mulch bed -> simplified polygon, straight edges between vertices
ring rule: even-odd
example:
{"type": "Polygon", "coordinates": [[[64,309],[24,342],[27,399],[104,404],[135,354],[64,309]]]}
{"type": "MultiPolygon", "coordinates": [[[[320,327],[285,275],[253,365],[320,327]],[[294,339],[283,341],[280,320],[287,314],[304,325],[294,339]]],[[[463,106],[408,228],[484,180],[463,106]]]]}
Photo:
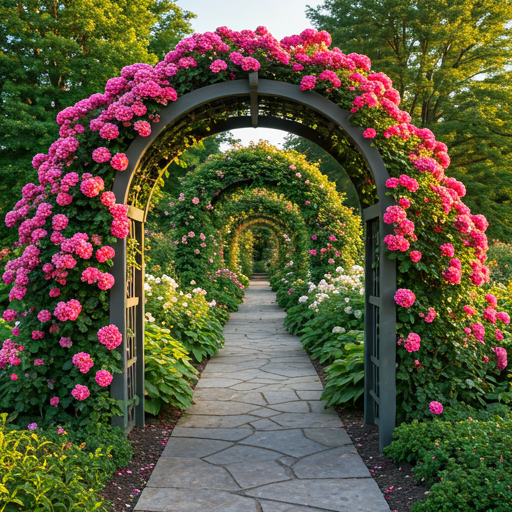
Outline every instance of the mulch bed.
{"type": "MultiPolygon", "coordinates": [[[[368,468],[385,497],[392,512],[409,512],[414,502],[425,500],[429,492],[427,488],[414,484],[411,465],[407,463],[398,466],[390,459],[382,455],[379,450],[379,435],[377,425],[364,424],[364,412],[362,406],[337,406],[335,409],[359,454],[368,468]]],[[[324,366],[316,360],[311,360],[324,387],[326,383],[324,366]]]]}
{"type": "MultiPolygon", "coordinates": [[[[151,475],[152,471],[165,447],[166,443],[183,412],[171,406],[167,406],[157,417],[146,415],[146,426],[142,428],[135,427],[130,431],[128,438],[132,444],[134,455],[126,468],[118,469],[114,474],[111,481],[106,485],[101,494],[104,499],[112,502],[110,512],[117,512],[133,510],[145,486],[151,475]]],[[[206,359],[199,365],[195,365],[200,377],[207,363],[206,359]]]]}

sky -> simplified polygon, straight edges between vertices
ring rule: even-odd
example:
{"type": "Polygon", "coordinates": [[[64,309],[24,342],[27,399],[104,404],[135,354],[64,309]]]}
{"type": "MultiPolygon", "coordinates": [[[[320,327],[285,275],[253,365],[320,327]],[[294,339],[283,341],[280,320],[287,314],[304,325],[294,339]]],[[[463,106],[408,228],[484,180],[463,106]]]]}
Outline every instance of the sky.
{"type": "MultiPolygon", "coordinates": [[[[232,30],[255,29],[261,25],[267,27],[272,34],[279,40],[286,36],[298,34],[311,25],[305,14],[307,4],[314,8],[324,2],[317,0],[256,0],[243,2],[239,0],[178,0],[178,4],[182,9],[194,12],[197,16],[192,22],[192,27],[195,32],[212,32],[220,26],[226,26],[232,30]]],[[[266,140],[280,148],[286,132],[271,129],[259,128],[246,128],[232,131],[233,135],[241,141],[243,145],[248,145],[251,140],[257,143],[259,139],[266,140]]]]}

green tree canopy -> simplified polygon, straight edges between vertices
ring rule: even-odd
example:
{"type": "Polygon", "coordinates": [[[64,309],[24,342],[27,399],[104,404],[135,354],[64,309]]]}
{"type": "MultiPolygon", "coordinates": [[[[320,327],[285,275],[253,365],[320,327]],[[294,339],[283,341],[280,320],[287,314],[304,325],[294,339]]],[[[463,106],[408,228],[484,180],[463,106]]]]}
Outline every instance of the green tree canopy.
{"type": "Polygon", "coordinates": [[[0,189],[3,199],[0,209],[1,218],[12,205],[12,200],[20,194],[9,193],[16,186],[33,180],[31,161],[34,154],[47,151],[48,147],[59,135],[55,119],[59,111],[96,92],[101,92],[110,77],[117,76],[123,66],[138,62],[154,64],[186,34],[192,32],[189,21],[195,15],[181,9],[170,0],[43,0],[29,0],[22,2],[3,0],[0,5],[0,42],[2,50],[0,65],[0,91],[2,99],[0,106],[0,189]]]}
{"type": "Polygon", "coordinates": [[[372,68],[389,74],[402,98],[401,108],[409,112],[415,125],[431,129],[449,148],[452,162],[449,172],[465,183],[468,191],[467,204],[476,211],[484,211],[490,222],[489,237],[506,239],[512,236],[512,177],[510,170],[512,163],[511,141],[512,137],[512,96],[510,63],[512,59],[512,3],[508,0],[369,0],[362,2],[349,0],[325,0],[321,6],[307,9],[307,15],[317,28],[330,31],[334,43],[347,53],[355,52],[368,55],[372,60],[372,68]]]}

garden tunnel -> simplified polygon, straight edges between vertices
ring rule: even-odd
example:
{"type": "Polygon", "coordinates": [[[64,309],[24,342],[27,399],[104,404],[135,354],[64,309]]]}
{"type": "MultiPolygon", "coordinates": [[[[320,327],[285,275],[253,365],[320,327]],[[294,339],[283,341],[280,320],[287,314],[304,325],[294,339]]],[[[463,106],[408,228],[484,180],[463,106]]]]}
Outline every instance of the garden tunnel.
{"type": "Polygon", "coordinates": [[[323,96],[290,83],[258,78],[258,72],[252,72],[248,77],[201,87],[182,96],[159,112],[160,121],[148,137],[136,136],[126,152],[129,163],[128,168],[116,176],[113,188],[117,202],[129,205],[130,233],[128,239],[120,239],[116,245],[113,272],[115,284],[110,293],[110,322],[118,327],[123,336],[122,352],[125,372],[115,375],[111,390],[113,397],[126,403],[124,415],[116,420],[122,428],[144,424],[144,240],[144,226],[150,206],[152,194],[167,164],[180,154],[191,140],[198,141],[208,136],[238,128],[259,126],[278,129],[304,137],[326,150],[342,165],[352,181],[358,193],[365,230],[365,422],[378,422],[381,448],[391,442],[396,413],[395,359],[396,355],[396,306],[393,298],[396,290],[396,262],[385,257],[381,248],[385,236],[392,233],[392,227],[382,221],[386,208],[395,202],[386,192],[386,182],[390,177],[378,150],[363,134],[363,129],[348,123],[349,112],[323,96]],[[130,243],[135,243],[142,249],[134,260],[127,261],[127,250],[130,243]],[[135,396],[139,397],[138,405],[134,401],[135,396]]]}

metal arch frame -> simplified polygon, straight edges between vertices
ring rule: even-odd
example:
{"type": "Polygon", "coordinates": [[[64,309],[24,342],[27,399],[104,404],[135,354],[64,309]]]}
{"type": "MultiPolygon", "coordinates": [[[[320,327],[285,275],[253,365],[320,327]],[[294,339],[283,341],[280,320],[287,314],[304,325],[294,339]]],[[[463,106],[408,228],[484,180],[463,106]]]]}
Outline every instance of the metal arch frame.
{"type": "MultiPolygon", "coordinates": [[[[215,100],[237,97],[251,98],[251,116],[247,118],[234,118],[212,125],[210,135],[240,126],[267,126],[299,134],[327,150],[329,145],[315,130],[296,122],[273,118],[258,118],[258,96],[277,97],[305,106],[342,128],[355,148],[363,157],[367,163],[376,185],[379,202],[361,211],[366,230],[365,255],[365,340],[365,422],[374,423],[378,409],[380,449],[391,443],[396,415],[396,309],[394,298],[396,290],[396,262],[386,258],[382,249],[376,257],[377,242],[382,248],[384,236],[393,232],[391,226],[384,224],[382,219],[387,207],[394,204],[393,199],[386,195],[386,183],[389,175],[378,149],[363,137],[363,128],[350,125],[348,112],[321,95],[312,91],[302,91],[299,86],[283,82],[258,78],[257,73],[251,73],[248,79],[218,83],[198,89],[186,94],[160,111],[160,123],[154,125],[150,137],[136,137],[125,153],[130,163],[124,173],[118,173],[112,189],[118,203],[127,203],[129,189],[143,156],[167,125],[172,124],[192,111],[215,100]],[[380,291],[378,296],[373,295],[375,274],[372,267],[375,262],[378,266],[378,280],[380,291]],[[378,240],[371,243],[370,232],[375,232],[375,222],[378,222],[378,240]],[[375,334],[377,328],[378,332],[377,346],[368,342],[369,335],[375,334]]],[[[116,245],[113,271],[116,282],[110,293],[110,322],[116,324],[124,337],[120,349],[126,365],[126,240],[119,240],[116,245]]],[[[139,301],[139,326],[136,338],[137,351],[136,392],[139,397],[139,404],[135,412],[135,424],[144,425],[144,390],[143,329],[144,307],[143,286],[144,268],[141,269],[135,286],[139,301]]],[[[128,398],[126,373],[115,375],[111,390],[112,397],[126,402],[128,398]]],[[[143,224],[147,216],[150,200],[145,211],[130,207],[129,215],[136,224],[135,232],[143,235],[143,224]]],[[[128,429],[127,411],[123,417],[115,422],[128,429]]]]}

